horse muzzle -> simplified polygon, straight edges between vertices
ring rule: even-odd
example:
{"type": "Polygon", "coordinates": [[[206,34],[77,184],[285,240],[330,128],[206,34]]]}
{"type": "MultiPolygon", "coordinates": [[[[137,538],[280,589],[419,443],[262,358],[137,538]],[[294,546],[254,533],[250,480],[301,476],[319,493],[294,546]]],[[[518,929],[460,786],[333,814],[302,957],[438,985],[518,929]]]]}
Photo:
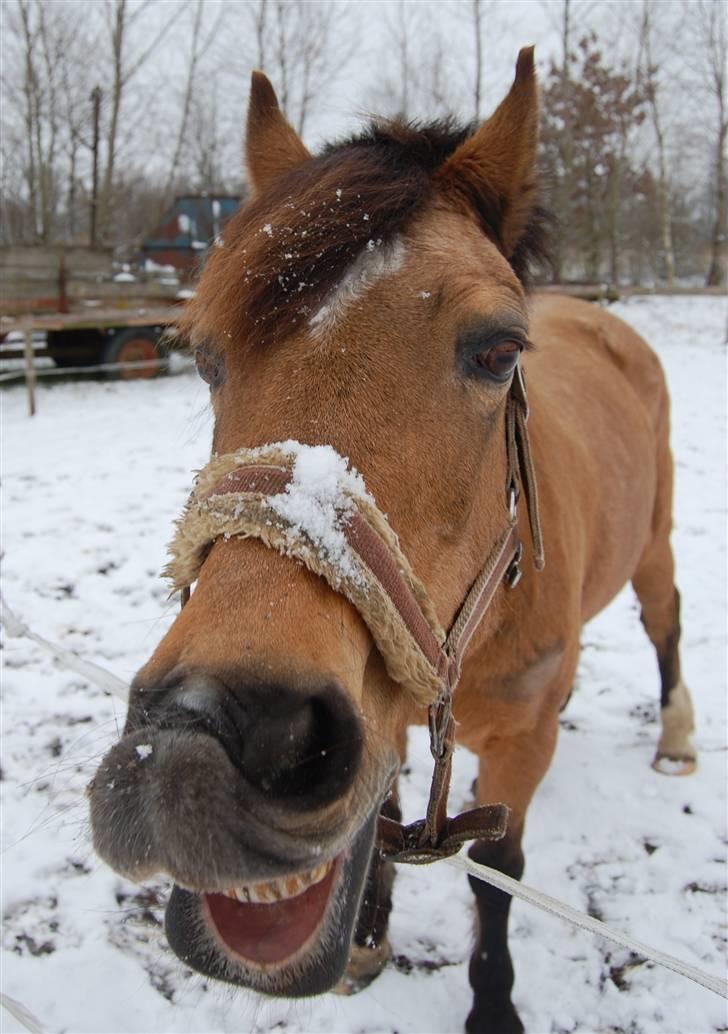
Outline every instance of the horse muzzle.
{"type": "Polygon", "coordinates": [[[89,788],[94,845],[99,855],[121,874],[138,881],[163,871],[176,882],[167,911],[168,937],[175,953],[190,965],[211,976],[271,993],[292,995],[319,993],[336,982],[344,968],[372,847],[378,808],[397,767],[395,757],[364,766],[366,751],[360,719],[342,689],[332,682],[293,688],[242,677],[223,681],[205,673],[174,674],[161,685],[135,684],[125,735],[105,756],[89,788]]]}

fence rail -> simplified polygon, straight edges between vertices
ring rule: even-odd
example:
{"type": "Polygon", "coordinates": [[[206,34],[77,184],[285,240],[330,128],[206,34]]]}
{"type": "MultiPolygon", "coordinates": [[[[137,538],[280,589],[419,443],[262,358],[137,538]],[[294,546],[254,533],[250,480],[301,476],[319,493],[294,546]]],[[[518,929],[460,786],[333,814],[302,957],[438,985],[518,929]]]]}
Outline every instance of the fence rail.
{"type": "MultiPolygon", "coordinates": [[[[34,366],[35,379],[58,376],[115,372],[127,372],[148,370],[158,372],[173,372],[173,365],[167,357],[156,360],[141,360],[118,363],[101,363],[93,365],[66,367],[42,367],[34,366]]],[[[27,375],[26,367],[0,373],[0,384],[16,380],[24,380],[27,375]]]]}

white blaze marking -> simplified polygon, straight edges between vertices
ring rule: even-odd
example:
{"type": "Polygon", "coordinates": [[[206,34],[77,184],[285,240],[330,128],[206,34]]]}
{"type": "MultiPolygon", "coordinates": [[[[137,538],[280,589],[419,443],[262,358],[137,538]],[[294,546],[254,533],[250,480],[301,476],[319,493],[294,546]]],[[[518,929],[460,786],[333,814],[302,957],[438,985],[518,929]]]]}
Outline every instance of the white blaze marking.
{"type": "Polygon", "coordinates": [[[321,334],[331,331],[350,305],[358,299],[375,283],[384,277],[396,273],[402,266],[406,253],[401,239],[397,238],[386,244],[379,239],[369,241],[364,249],[347,270],[338,284],[330,293],[319,309],[309,320],[309,326],[321,334]]]}

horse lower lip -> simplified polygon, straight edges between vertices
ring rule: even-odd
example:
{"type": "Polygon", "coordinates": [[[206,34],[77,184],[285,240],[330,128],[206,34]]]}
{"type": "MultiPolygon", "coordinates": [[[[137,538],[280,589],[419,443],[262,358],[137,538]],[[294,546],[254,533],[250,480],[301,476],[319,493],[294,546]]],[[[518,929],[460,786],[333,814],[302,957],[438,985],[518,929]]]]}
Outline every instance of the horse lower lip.
{"type": "Polygon", "coordinates": [[[339,866],[334,863],[324,878],[295,897],[269,904],[240,902],[223,894],[209,893],[204,895],[210,921],[224,947],[244,961],[259,965],[280,964],[300,950],[315,932],[322,922],[339,866]]]}

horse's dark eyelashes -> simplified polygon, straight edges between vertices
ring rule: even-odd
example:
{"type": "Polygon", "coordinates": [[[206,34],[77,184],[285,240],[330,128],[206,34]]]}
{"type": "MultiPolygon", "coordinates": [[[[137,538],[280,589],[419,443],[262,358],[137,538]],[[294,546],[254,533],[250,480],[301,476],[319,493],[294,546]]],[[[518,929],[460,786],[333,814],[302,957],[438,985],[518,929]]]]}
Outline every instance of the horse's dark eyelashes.
{"type": "Polygon", "coordinates": [[[499,382],[503,382],[509,379],[514,370],[524,346],[522,342],[514,339],[510,339],[495,343],[483,351],[477,353],[471,358],[476,367],[492,379],[499,382]]]}
{"type": "Polygon", "coordinates": [[[194,357],[199,376],[207,383],[213,391],[220,386],[224,378],[225,370],[224,361],[221,355],[216,352],[208,344],[202,344],[194,349],[194,357]]]}
{"type": "Polygon", "coordinates": [[[527,341],[518,334],[505,334],[482,342],[469,342],[469,346],[461,354],[461,362],[467,375],[486,378],[491,381],[499,384],[506,383],[510,378],[519,360],[521,354],[527,346],[527,341]]]}
{"type": "Polygon", "coordinates": [[[496,384],[505,384],[510,378],[517,364],[521,352],[529,348],[527,325],[519,319],[514,320],[504,313],[480,314],[470,320],[457,332],[456,345],[456,358],[461,371],[466,377],[484,379],[496,384]]]}

